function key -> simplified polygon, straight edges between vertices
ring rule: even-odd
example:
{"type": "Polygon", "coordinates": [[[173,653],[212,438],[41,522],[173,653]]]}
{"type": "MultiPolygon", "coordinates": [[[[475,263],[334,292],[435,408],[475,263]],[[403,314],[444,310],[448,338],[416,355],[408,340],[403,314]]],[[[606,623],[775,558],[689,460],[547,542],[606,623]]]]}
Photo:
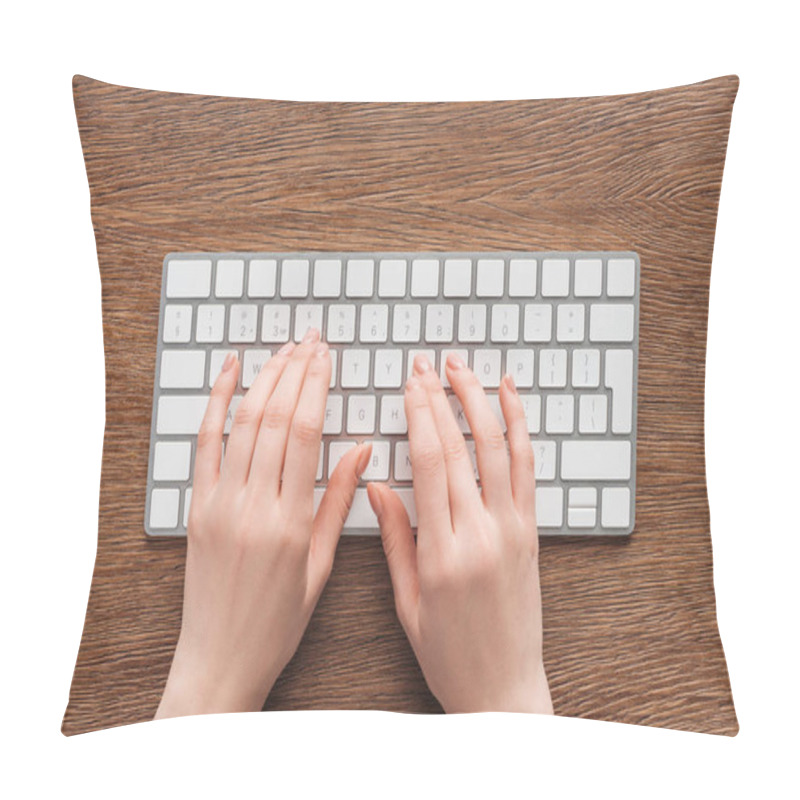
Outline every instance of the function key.
{"type": "Polygon", "coordinates": [[[411,297],[438,297],[439,277],[440,264],[438,259],[415,259],[412,263],[412,270],[411,293],[411,297]]]}
{"type": "Polygon", "coordinates": [[[273,259],[252,259],[249,264],[248,293],[249,297],[254,298],[269,298],[274,297],[276,289],[276,284],[277,262],[273,259]]]}
{"type": "Polygon", "coordinates": [[[406,292],[406,284],[407,262],[403,259],[385,259],[380,261],[378,293],[379,297],[386,298],[401,298],[405,296],[406,292]]]}
{"type": "Polygon", "coordinates": [[[608,271],[607,280],[607,293],[609,297],[633,297],[635,289],[635,263],[633,259],[628,258],[626,259],[609,259],[607,267],[608,271]]]}
{"type": "Polygon", "coordinates": [[[167,276],[166,297],[171,298],[204,298],[209,296],[211,287],[211,259],[194,260],[182,259],[169,261],[167,268],[167,276]]]}
{"type": "Polygon", "coordinates": [[[502,259],[479,259],[477,266],[476,296],[480,297],[502,297],[504,290],[504,263],[502,259]]]}
{"type": "Polygon", "coordinates": [[[374,290],[374,260],[370,259],[352,259],[347,262],[346,293],[346,297],[360,298],[371,297],[374,290]]]}
{"type": "Polygon", "coordinates": [[[599,297],[602,292],[602,263],[601,259],[577,259],[575,262],[575,288],[574,292],[576,297],[599,297]]]}
{"type": "Polygon", "coordinates": [[[282,261],[281,272],[281,296],[284,298],[299,298],[306,297],[308,293],[309,281],[309,261],[306,259],[286,259],[282,261]]]}
{"type": "Polygon", "coordinates": [[[313,294],[315,298],[338,298],[341,291],[341,282],[342,262],[338,259],[319,259],[315,261],[314,270],[314,275],[313,294]]]}
{"type": "Polygon", "coordinates": [[[244,261],[239,259],[232,260],[218,260],[217,267],[215,293],[218,298],[240,298],[243,292],[244,272],[244,261]]]}
{"type": "Polygon", "coordinates": [[[544,259],[542,267],[542,295],[546,297],[565,297],[569,295],[569,259],[544,259]]]}
{"type": "Polygon", "coordinates": [[[536,292],[537,266],[537,259],[511,259],[509,263],[509,297],[534,297],[536,292]]]}

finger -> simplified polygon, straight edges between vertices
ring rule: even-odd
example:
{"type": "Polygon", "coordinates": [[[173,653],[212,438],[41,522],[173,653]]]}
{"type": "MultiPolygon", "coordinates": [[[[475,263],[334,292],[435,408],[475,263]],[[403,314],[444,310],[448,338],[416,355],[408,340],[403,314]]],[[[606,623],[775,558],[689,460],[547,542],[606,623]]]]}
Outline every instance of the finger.
{"type": "Polygon", "coordinates": [[[437,538],[445,533],[452,534],[452,522],[450,513],[446,469],[442,448],[428,401],[427,393],[416,375],[406,381],[405,398],[405,409],[409,432],[409,447],[412,469],[414,494],[420,535],[430,533],[437,538]]]}
{"type": "Polygon", "coordinates": [[[211,390],[208,404],[198,434],[193,480],[194,497],[204,496],[216,483],[219,477],[220,464],[222,456],[222,440],[227,413],[238,379],[238,358],[236,352],[231,352],[225,358],[222,369],[211,390]]]}
{"type": "Polygon", "coordinates": [[[367,488],[369,500],[379,522],[383,546],[386,557],[392,583],[397,614],[406,632],[415,637],[417,628],[417,612],[419,597],[419,588],[417,568],[417,553],[408,515],[403,503],[386,484],[368,483],[367,488]]]}
{"type": "Polygon", "coordinates": [[[439,377],[424,355],[417,355],[414,364],[414,371],[419,377],[427,393],[429,404],[441,444],[446,470],[450,509],[454,530],[458,530],[463,523],[481,510],[480,494],[477,487],[471,460],[462,434],[456,421],[439,377]]]}
{"type": "Polygon", "coordinates": [[[313,591],[321,591],[332,568],[336,548],[345,522],[348,517],[360,476],[366,468],[372,451],[372,444],[368,442],[352,448],[341,458],[329,480],[328,484],[314,519],[309,567],[309,584],[313,591]]]}
{"type": "Polygon", "coordinates": [[[290,504],[313,503],[313,489],[318,462],[323,425],[331,371],[331,361],[327,343],[319,343],[309,363],[295,412],[291,424],[285,459],[281,496],[290,504]]]}
{"type": "MultiPolygon", "coordinates": [[[[294,349],[264,409],[257,435],[251,463],[249,482],[253,482],[257,491],[264,491],[273,496],[279,494],[289,431],[303,384],[307,368],[319,340],[319,331],[311,328],[306,334],[301,344],[294,349]]],[[[317,462],[318,454],[314,458],[314,467],[317,462]]]]}
{"type": "Polygon", "coordinates": [[[525,519],[535,520],[535,481],[534,458],[524,409],[511,376],[507,374],[502,381],[500,389],[500,402],[506,423],[510,454],[511,489],[518,513],[525,519]]]}
{"type": "Polygon", "coordinates": [[[474,374],[457,355],[451,353],[448,357],[446,364],[447,375],[453,389],[461,402],[476,444],[476,454],[484,501],[489,508],[506,509],[513,501],[510,483],[510,470],[505,438],[499,422],[487,399],[482,386],[474,374]]]}
{"type": "Polygon", "coordinates": [[[247,481],[258,431],[265,407],[277,384],[296,345],[290,342],[283,346],[274,357],[270,358],[260,371],[252,385],[237,408],[229,435],[222,472],[224,480],[242,484],[247,481]]]}

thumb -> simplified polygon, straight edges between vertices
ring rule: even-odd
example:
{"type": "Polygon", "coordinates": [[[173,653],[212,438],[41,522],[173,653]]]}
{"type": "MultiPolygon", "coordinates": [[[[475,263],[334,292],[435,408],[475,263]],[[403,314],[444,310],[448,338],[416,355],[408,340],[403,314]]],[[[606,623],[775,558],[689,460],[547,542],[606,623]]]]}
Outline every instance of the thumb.
{"type": "Polygon", "coordinates": [[[411,528],[408,514],[400,498],[385,484],[368,483],[367,488],[368,497],[380,525],[382,541],[394,590],[395,603],[399,619],[407,633],[416,626],[416,611],[419,593],[416,546],[411,528]]]}

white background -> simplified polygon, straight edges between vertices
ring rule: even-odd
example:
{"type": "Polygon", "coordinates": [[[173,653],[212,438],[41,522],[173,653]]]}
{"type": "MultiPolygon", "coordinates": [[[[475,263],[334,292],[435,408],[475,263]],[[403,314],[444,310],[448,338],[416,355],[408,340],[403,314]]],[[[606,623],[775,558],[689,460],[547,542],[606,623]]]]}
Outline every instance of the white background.
{"type": "Polygon", "coordinates": [[[17,785],[11,796],[54,796],[70,786],[88,796],[212,796],[235,789],[274,796],[345,793],[352,795],[597,797],[722,795],[723,791],[770,797],[797,793],[798,709],[798,427],[798,197],[796,41],[786,2],[734,3],[435,3],[171,3],[142,0],[136,3],[18,3],[3,12],[2,195],[2,461],[2,703],[5,744],[0,750],[0,788],[17,785]],[[153,89],[301,100],[480,100],[610,94],[670,87],[730,73],[740,76],[723,184],[712,273],[707,375],[706,446],[719,623],[742,731],[735,739],[594,722],[509,715],[439,718],[373,713],[297,713],[246,715],[149,723],[67,739],[59,732],[82,628],[95,551],[104,411],[104,383],[100,290],[87,187],[71,95],[72,74],[153,89]]]}

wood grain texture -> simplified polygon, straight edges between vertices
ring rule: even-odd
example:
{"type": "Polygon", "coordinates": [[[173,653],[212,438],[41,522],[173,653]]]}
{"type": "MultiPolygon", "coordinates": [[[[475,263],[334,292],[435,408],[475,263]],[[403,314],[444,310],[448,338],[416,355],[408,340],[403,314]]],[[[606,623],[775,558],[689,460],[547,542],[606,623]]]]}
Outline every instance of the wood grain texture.
{"type": "MultiPolygon", "coordinates": [[[[172,94],[119,87],[76,76],[74,98],[91,193],[91,207],[101,274],[106,374],[106,410],[97,555],[85,626],[62,731],[71,734],[148,719],[156,709],[179,631],[185,542],[146,539],[143,522],[162,258],[166,252],[185,250],[638,250],[641,260],[637,529],[629,541],[543,540],[541,554],[546,664],[557,714],[733,735],[738,729],[716,617],[704,458],[704,368],[710,264],[728,131],[738,80],[731,76],[689,86],[635,95],[561,100],[448,103],[298,103],[172,94]]],[[[379,539],[345,539],[339,547],[334,572],[299,649],[267,700],[269,709],[375,709],[439,713],[394,614],[390,581],[379,539]]]]}

